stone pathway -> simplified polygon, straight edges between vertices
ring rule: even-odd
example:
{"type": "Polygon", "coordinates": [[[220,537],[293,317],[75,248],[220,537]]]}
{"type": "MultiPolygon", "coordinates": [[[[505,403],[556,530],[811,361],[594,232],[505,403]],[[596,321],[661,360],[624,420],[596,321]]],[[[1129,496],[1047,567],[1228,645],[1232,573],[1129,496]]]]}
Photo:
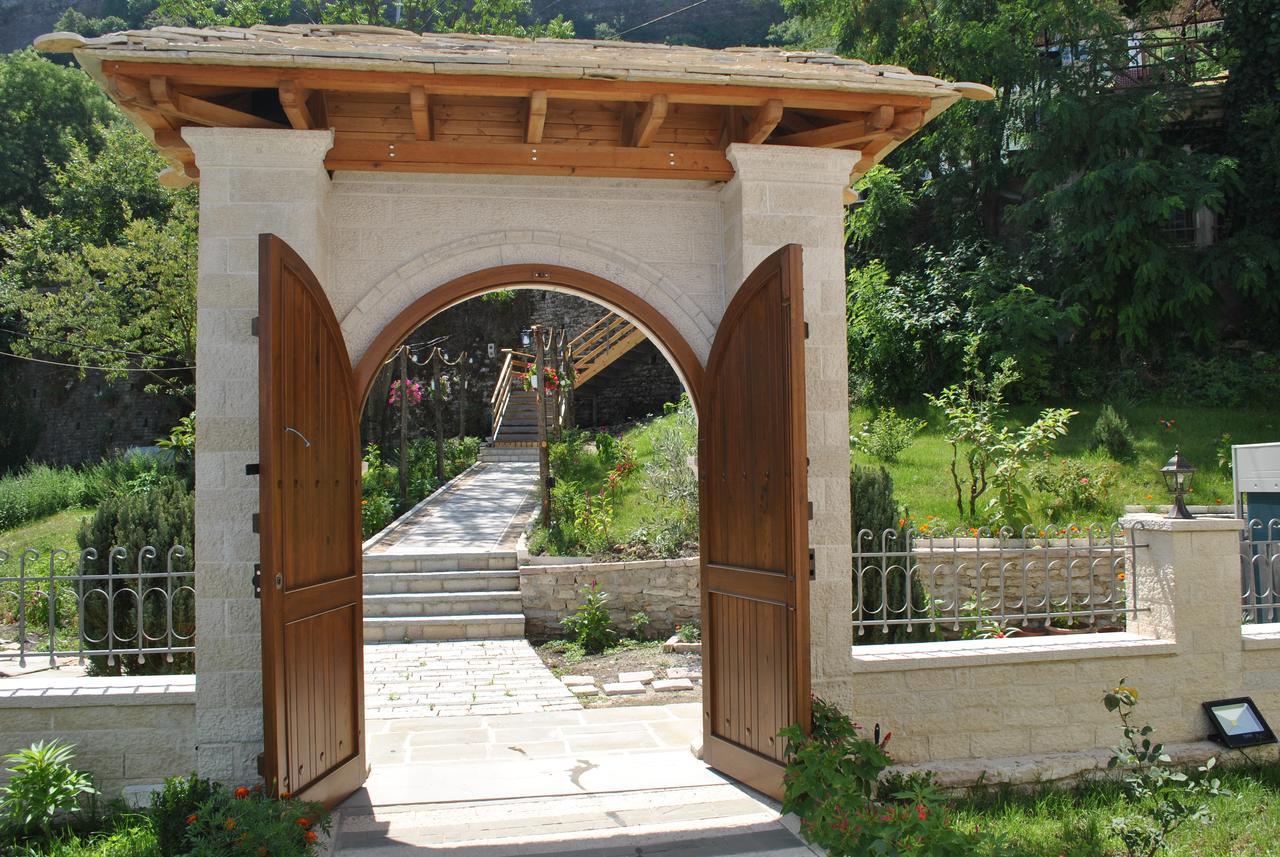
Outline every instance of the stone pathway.
{"type": "Polygon", "coordinates": [[[441,493],[420,504],[409,517],[367,551],[367,555],[452,553],[512,548],[521,528],[512,525],[536,503],[537,462],[483,462],[464,477],[458,479],[441,493]]]}
{"type": "Polygon", "coordinates": [[[366,716],[369,720],[387,718],[431,718],[579,710],[581,706],[566,686],[551,674],[525,639],[505,639],[365,645],[365,680],[366,716]]]}
{"type": "Polygon", "coordinates": [[[777,804],[712,771],[689,751],[690,744],[700,733],[701,705],[685,704],[495,716],[370,721],[367,741],[373,770],[365,787],[340,807],[334,833],[337,857],[400,857],[447,854],[456,857],[510,857],[514,855],[572,855],[576,857],[633,857],[638,854],[668,857],[812,857],[813,853],[782,825],[777,804]]]}

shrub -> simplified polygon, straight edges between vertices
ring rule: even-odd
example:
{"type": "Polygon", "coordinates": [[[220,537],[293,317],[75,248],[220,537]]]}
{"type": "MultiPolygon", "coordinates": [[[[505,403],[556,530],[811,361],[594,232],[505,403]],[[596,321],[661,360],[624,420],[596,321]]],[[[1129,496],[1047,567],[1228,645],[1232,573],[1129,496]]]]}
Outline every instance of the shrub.
{"type": "MultiPolygon", "coordinates": [[[[162,479],[177,474],[172,461],[168,456],[147,454],[141,450],[109,456],[96,464],[86,466],[83,470],[85,485],[85,504],[96,505],[111,497],[144,492],[155,486],[162,479]]],[[[188,479],[188,488],[192,484],[188,479]]]]}
{"type": "MultiPolygon", "coordinates": [[[[136,601],[139,581],[130,575],[136,574],[141,551],[150,545],[158,553],[143,569],[160,572],[171,558],[174,571],[188,571],[194,567],[194,494],[180,478],[171,475],[155,477],[155,484],[139,491],[104,497],[93,517],[84,523],[78,536],[79,548],[97,551],[95,573],[106,574],[112,568],[116,577],[109,580],[93,580],[80,584],[84,605],[81,629],[88,639],[105,639],[108,632],[106,597],[86,594],[94,590],[104,590],[115,602],[112,632],[118,640],[127,641],[138,637],[136,601]],[[124,548],[125,560],[111,560],[111,552],[114,547],[124,548]],[[174,545],[184,546],[184,556],[168,555],[174,545]],[[131,605],[134,609],[121,609],[121,605],[131,605]]],[[[194,603],[190,578],[178,578],[170,584],[158,577],[144,581],[143,624],[148,634],[162,638],[148,644],[161,647],[166,641],[160,631],[164,626],[170,600],[175,633],[194,636],[194,603]]],[[[120,657],[111,662],[101,655],[91,658],[91,672],[96,675],[120,675],[190,674],[193,670],[193,655],[187,653],[164,657],[120,657]]]]}
{"type": "Polygon", "coordinates": [[[890,463],[898,461],[900,453],[909,447],[917,434],[927,426],[926,420],[900,417],[894,408],[888,407],[879,411],[872,420],[865,422],[858,433],[849,438],[854,447],[878,460],[890,463]]]}
{"type": "Polygon", "coordinates": [[[1112,405],[1108,404],[1103,406],[1093,428],[1092,448],[1104,450],[1113,460],[1122,461],[1131,458],[1134,453],[1134,437],[1126,419],[1119,415],[1112,405]]]}
{"type": "Polygon", "coordinates": [[[695,622],[684,624],[676,627],[676,635],[679,642],[686,643],[694,643],[701,642],[701,631],[699,623],[695,622]]]}
{"type": "Polygon", "coordinates": [[[633,639],[644,641],[646,638],[647,629],[651,622],[650,618],[644,611],[640,611],[633,614],[630,618],[633,639]]]}
{"type": "Polygon", "coordinates": [[[1095,470],[1083,462],[1073,459],[1061,459],[1055,464],[1047,454],[1045,460],[1030,469],[1031,484],[1045,495],[1045,511],[1049,521],[1056,522],[1067,520],[1076,513],[1087,515],[1105,514],[1110,511],[1110,488],[1113,475],[1105,470],[1095,470]]]}
{"type": "Polygon", "coordinates": [[[560,624],[573,636],[575,641],[589,654],[598,654],[613,645],[617,640],[617,633],[613,630],[607,607],[609,596],[600,590],[597,581],[593,580],[590,585],[579,590],[583,600],[573,614],[561,620],[560,624]]]}
{"type": "Polygon", "coordinates": [[[989,836],[967,834],[949,824],[943,796],[928,777],[916,777],[898,782],[905,790],[886,795],[878,780],[892,761],[885,749],[891,734],[878,743],[861,735],[857,726],[836,707],[817,698],[813,699],[812,735],[806,736],[798,724],[786,728],[779,734],[787,740],[783,812],[794,812],[801,820],[801,833],[809,842],[824,848],[831,857],[859,857],[870,854],[903,855],[933,855],[937,857],[970,857],[990,849],[995,843],[989,836]]]}
{"type": "Polygon", "coordinates": [[[219,788],[187,818],[186,844],[188,857],[261,857],[266,854],[276,857],[304,857],[317,853],[320,834],[329,832],[330,816],[320,804],[286,798],[275,799],[258,790],[241,787],[231,791],[219,788]]]}
{"type": "Polygon", "coordinates": [[[79,811],[84,797],[97,793],[88,774],[76,770],[69,765],[74,756],[72,745],[54,740],[49,742],[38,742],[25,749],[5,756],[11,776],[7,784],[0,788],[0,816],[7,834],[17,838],[37,837],[47,842],[51,839],[54,822],[79,811]]]}
{"type": "Polygon", "coordinates": [[[367,539],[384,529],[395,517],[396,511],[396,503],[392,497],[385,493],[377,492],[366,494],[361,501],[361,517],[363,538],[367,539]]]}
{"type": "Polygon", "coordinates": [[[85,482],[82,476],[70,468],[55,468],[44,465],[30,465],[17,474],[0,479],[0,530],[9,529],[32,520],[38,519],[81,504],[85,499],[85,482]]]}
{"type": "Polygon", "coordinates": [[[1107,710],[1119,714],[1124,742],[1114,749],[1107,768],[1129,768],[1123,782],[1131,813],[1112,819],[1111,830],[1121,841],[1129,857],[1153,857],[1166,848],[1169,836],[1189,820],[1206,824],[1212,819],[1206,799],[1226,793],[1218,779],[1208,776],[1217,761],[1212,757],[1198,769],[1196,778],[1170,767],[1170,760],[1161,743],[1152,743],[1153,727],[1148,724],[1138,728],[1132,722],[1139,695],[1137,689],[1126,684],[1127,679],[1122,678],[1117,686],[1104,694],[1103,703],[1107,710]]]}
{"type": "Polygon", "coordinates": [[[172,777],[165,780],[163,789],[153,796],[149,812],[154,825],[158,848],[164,857],[185,854],[186,834],[188,826],[187,819],[223,787],[207,779],[200,778],[193,773],[188,777],[172,777]]]}

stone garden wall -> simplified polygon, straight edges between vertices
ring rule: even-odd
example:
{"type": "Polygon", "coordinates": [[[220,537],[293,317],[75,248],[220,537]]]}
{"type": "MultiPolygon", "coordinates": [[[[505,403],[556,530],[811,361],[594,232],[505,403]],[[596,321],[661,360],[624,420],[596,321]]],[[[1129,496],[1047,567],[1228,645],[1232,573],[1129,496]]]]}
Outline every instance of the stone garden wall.
{"type": "Polygon", "coordinates": [[[540,641],[564,635],[558,623],[573,611],[582,600],[581,590],[596,580],[601,590],[610,596],[609,609],[615,627],[630,631],[632,615],[642,611],[650,618],[647,635],[653,638],[670,636],[678,625],[698,622],[700,617],[699,557],[681,559],[520,567],[520,584],[527,637],[540,641]]]}
{"type": "Polygon", "coordinates": [[[0,682],[0,755],[10,753],[41,740],[58,739],[76,745],[75,767],[93,774],[95,784],[108,801],[120,797],[122,786],[159,784],[167,777],[190,773],[196,767],[195,676],[61,678],[47,671],[0,682]]]}

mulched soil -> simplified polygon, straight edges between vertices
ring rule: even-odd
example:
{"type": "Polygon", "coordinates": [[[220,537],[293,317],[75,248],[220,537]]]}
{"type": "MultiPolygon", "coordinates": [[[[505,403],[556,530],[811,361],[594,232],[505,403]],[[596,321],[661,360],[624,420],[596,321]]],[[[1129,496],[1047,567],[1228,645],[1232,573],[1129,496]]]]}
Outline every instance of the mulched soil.
{"type": "MultiPolygon", "coordinates": [[[[660,642],[614,649],[598,655],[588,655],[576,660],[557,647],[556,643],[549,643],[535,648],[544,663],[557,677],[565,675],[593,676],[597,688],[608,682],[617,682],[619,672],[651,670],[658,679],[665,678],[667,669],[680,668],[701,672],[701,655],[697,653],[676,653],[662,652],[660,642]]],[[[701,700],[702,688],[700,680],[694,680],[695,689],[660,693],[648,689],[646,694],[608,697],[601,694],[579,698],[585,707],[594,708],[665,704],[681,702],[696,702],[701,700]]]]}

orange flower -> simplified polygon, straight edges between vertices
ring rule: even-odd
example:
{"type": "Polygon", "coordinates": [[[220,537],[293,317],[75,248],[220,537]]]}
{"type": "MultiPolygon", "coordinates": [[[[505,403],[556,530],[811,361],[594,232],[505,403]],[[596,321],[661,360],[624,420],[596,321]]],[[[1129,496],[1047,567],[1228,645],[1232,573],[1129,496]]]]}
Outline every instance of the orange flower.
{"type": "Polygon", "coordinates": [[[246,787],[241,787],[235,788],[234,794],[235,798],[240,799],[244,799],[250,794],[250,790],[246,787]]]}
{"type": "Polygon", "coordinates": [[[292,798],[292,793],[289,791],[284,791],[280,793],[279,798],[282,800],[287,800],[292,798]]]}
{"type": "Polygon", "coordinates": [[[305,817],[300,817],[296,819],[296,824],[304,828],[309,828],[311,824],[310,820],[305,817]]]}
{"type": "Polygon", "coordinates": [[[1124,572],[1118,572],[1116,576],[1117,580],[1122,581],[1126,580],[1126,576],[1124,572]]]}
{"type": "Polygon", "coordinates": [[[195,812],[186,818],[186,824],[189,826],[195,823],[198,819],[198,816],[195,812]]]}
{"type": "Polygon", "coordinates": [[[234,830],[238,822],[233,818],[228,818],[224,823],[225,829],[229,831],[234,830]]]}
{"type": "Polygon", "coordinates": [[[308,830],[304,835],[305,842],[312,843],[317,842],[318,836],[314,831],[308,830]]]}

